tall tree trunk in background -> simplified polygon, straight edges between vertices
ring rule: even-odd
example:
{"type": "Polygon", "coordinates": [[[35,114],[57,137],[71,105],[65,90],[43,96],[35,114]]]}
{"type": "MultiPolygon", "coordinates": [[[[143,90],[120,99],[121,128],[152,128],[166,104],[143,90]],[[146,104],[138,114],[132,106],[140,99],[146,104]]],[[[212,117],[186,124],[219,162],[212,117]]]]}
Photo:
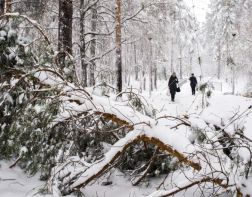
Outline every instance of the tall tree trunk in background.
{"type": "Polygon", "coordinates": [[[182,47],[180,43],[179,45],[179,57],[180,55],[179,60],[179,76],[181,80],[183,78],[183,74],[182,61],[182,47]]]}
{"type": "Polygon", "coordinates": [[[142,72],[143,84],[143,89],[145,92],[146,88],[146,79],[145,70],[143,68],[142,72]]]}
{"type": "Polygon", "coordinates": [[[157,66],[155,62],[154,67],[154,87],[157,91],[157,66]]]}
{"type": "Polygon", "coordinates": [[[86,59],[86,52],[85,35],[85,14],[86,16],[85,7],[85,0],[80,0],[80,55],[81,59],[82,75],[82,83],[83,87],[87,87],[87,64],[88,66],[86,59]]]}
{"type": "Polygon", "coordinates": [[[73,9],[73,5],[72,0],[59,0],[59,13],[58,32],[58,43],[59,59],[59,63],[62,68],[66,66],[66,59],[67,53],[70,54],[72,54],[72,23],[73,9]]]}
{"type": "Polygon", "coordinates": [[[158,74],[157,69],[157,62],[153,60],[155,59],[152,58],[157,57],[158,57],[157,50],[156,51],[154,46],[150,46],[152,47],[151,54],[152,52],[151,56],[152,60],[151,58],[151,62],[153,66],[153,72],[152,70],[153,78],[153,89],[154,87],[157,91],[157,78],[158,80],[157,72],[158,74]]]}
{"type": "Polygon", "coordinates": [[[124,80],[124,84],[127,84],[127,80],[128,70],[127,57],[128,59],[128,49],[127,51],[128,46],[127,43],[124,47],[124,57],[123,55],[124,61],[124,65],[125,65],[123,70],[124,80]]]}
{"type": "Polygon", "coordinates": [[[121,0],[116,0],[116,8],[115,12],[116,26],[116,66],[117,72],[116,70],[117,76],[117,90],[119,94],[122,90],[122,53],[121,32],[121,0]]]}
{"type": "MultiPolygon", "coordinates": [[[[174,71],[174,67],[173,62],[174,64],[173,60],[174,62],[174,38],[172,35],[171,44],[171,65],[170,63],[171,75],[174,71]]],[[[175,33],[175,20],[176,14],[175,16],[176,12],[174,10],[172,21],[172,31],[174,35],[175,33]]]]}
{"type": "Polygon", "coordinates": [[[1,0],[0,3],[0,15],[3,15],[4,14],[5,6],[5,0],[1,0]]]}
{"type": "Polygon", "coordinates": [[[13,11],[11,10],[12,8],[12,3],[11,5],[12,1],[13,0],[5,0],[6,4],[5,2],[5,12],[7,13],[13,11]]]}
{"type": "Polygon", "coordinates": [[[145,54],[143,50],[146,47],[143,47],[144,45],[142,41],[141,40],[140,47],[140,52],[139,56],[142,61],[141,62],[141,67],[139,68],[140,80],[141,93],[143,89],[145,92],[146,88],[146,84],[145,69],[146,69],[145,67],[147,64],[143,61],[147,58],[145,58],[145,54]]]}
{"type": "Polygon", "coordinates": [[[127,67],[127,76],[126,74],[127,80],[126,79],[128,87],[130,86],[131,77],[132,69],[132,64],[133,66],[131,59],[132,55],[131,50],[131,45],[126,45],[127,54],[126,58],[126,62],[125,67],[127,67]]]}
{"type": "Polygon", "coordinates": [[[138,81],[139,79],[139,74],[138,76],[139,72],[139,69],[137,63],[137,56],[136,45],[134,42],[133,46],[134,56],[134,63],[135,67],[134,65],[135,69],[135,80],[138,81]]]}
{"type": "Polygon", "coordinates": [[[168,78],[167,77],[167,71],[166,67],[163,67],[163,73],[164,79],[166,82],[168,78]]]}
{"type": "Polygon", "coordinates": [[[3,1],[5,2],[5,6],[4,10],[5,8],[5,13],[7,13],[11,12],[11,6],[12,8],[11,4],[12,2],[11,1],[13,0],[7,0],[3,1]]]}
{"type": "Polygon", "coordinates": [[[189,57],[189,72],[191,75],[192,71],[192,59],[193,53],[190,49],[189,47],[189,53],[188,51],[189,57]]]}
{"type": "MultiPolygon", "coordinates": [[[[95,57],[96,53],[96,37],[95,33],[97,30],[97,18],[98,20],[97,11],[97,4],[95,4],[91,10],[92,19],[91,20],[91,30],[94,34],[91,35],[91,40],[90,53],[92,58],[96,58],[95,57]]],[[[94,59],[91,61],[90,70],[90,86],[94,86],[95,84],[95,74],[94,76],[96,66],[95,61],[94,59]]]]}
{"type": "Polygon", "coordinates": [[[236,77],[235,72],[235,65],[232,65],[231,69],[232,71],[232,94],[235,94],[235,77],[236,79],[235,75],[236,77]]]}
{"type": "Polygon", "coordinates": [[[171,43],[171,65],[170,63],[171,75],[174,71],[173,59],[174,57],[174,38],[172,38],[171,43]]]}
{"type": "Polygon", "coordinates": [[[220,79],[221,67],[221,47],[219,42],[218,49],[218,62],[217,75],[218,79],[220,79]]]}
{"type": "Polygon", "coordinates": [[[2,15],[6,13],[11,12],[11,6],[12,8],[11,4],[11,0],[0,0],[0,15],[2,15]]]}
{"type": "Polygon", "coordinates": [[[149,39],[149,51],[150,49],[149,56],[149,96],[151,96],[151,92],[153,91],[153,69],[152,54],[152,40],[151,42],[152,38],[151,37],[147,38],[149,39]]]}

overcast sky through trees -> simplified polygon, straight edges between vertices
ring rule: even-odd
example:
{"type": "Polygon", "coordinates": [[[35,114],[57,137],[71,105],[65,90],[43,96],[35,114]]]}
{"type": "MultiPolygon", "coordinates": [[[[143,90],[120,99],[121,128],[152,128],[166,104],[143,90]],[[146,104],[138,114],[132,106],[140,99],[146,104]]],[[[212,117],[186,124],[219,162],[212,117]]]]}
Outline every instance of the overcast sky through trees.
{"type": "Polygon", "coordinates": [[[193,3],[195,6],[195,10],[194,8],[195,14],[195,15],[198,21],[200,22],[204,22],[205,20],[205,16],[208,9],[209,0],[188,0],[184,1],[192,8],[193,8],[193,3]]]}

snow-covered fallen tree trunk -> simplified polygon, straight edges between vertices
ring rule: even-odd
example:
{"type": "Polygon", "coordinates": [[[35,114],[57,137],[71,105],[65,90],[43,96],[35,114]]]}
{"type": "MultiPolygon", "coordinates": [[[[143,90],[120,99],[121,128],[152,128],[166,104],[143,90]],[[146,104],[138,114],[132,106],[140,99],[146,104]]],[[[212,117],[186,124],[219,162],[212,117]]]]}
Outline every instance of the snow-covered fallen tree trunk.
{"type": "Polygon", "coordinates": [[[200,164],[195,161],[189,159],[187,155],[178,151],[168,144],[166,140],[170,137],[168,134],[166,138],[163,138],[162,132],[159,136],[159,131],[154,129],[155,135],[153,135],[149,132],[145,133],[144,128],[142,130],[133,130],[123,138],[113,145],[110,151],[105,154],[103,159],[93,164],[87,169],[86,168],[84,173],[80,174],[80,178],[79,178],[69,185],[68,191],[64,191],[63,194],[68,194],[74,191],[84,187],[93,180],[98,178],[113,165],[116,160],[125,152],[128,147],[132,145],[141,141],[157,146],[161,150],[177,158],[181,162],[186,164],[199,171],[201,168],[200,164]]]}

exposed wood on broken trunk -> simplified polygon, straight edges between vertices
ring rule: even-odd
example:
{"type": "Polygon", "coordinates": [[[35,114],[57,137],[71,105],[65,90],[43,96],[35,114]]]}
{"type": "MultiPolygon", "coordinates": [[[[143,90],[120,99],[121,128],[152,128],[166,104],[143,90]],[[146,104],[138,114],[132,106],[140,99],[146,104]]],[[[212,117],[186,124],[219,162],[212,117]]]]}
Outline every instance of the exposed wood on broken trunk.
{"type": "Polygon", "coordinates": [[[85,175],[80,175],[83,180],[75,181],[71,186],[70,184],[69,190],[63,192],[64,194],[68,194],[79,189],[84,187],[88,184],[94,180],[98,178],[106,172],[109,167],[123,154],[124,154],[129,147],[133,145],[142,141],[157,146],[158,148],[166,153],[171,155],[175,157],[181,162],[185,164],[190,166],[196,170],[201,170],[201,168],[200,164],[189,159],[183,154],[178,151],[169,145],[166,144],[159,139],[152,137],[146,136],[148,135],[142,134],[144,135],[138,135],[130,141],[123,145],[123,148],[118,150],[109,161],[101,165],[100,162],[97,163],[91,166],[89,169],[92,172],[93,169],[97,169],[97,167],[100,167],[100,169],[90,174],[86,173],[85,175]],[[85,177],[84,179],[82,178],[85,177]]]}

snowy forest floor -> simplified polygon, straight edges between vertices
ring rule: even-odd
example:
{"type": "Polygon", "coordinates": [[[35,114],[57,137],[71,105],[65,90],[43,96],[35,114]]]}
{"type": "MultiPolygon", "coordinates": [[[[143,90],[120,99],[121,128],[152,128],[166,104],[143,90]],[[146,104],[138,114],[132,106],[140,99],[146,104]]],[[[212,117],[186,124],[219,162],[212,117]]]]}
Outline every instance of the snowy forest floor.
{"type": "MultiPolygon", "coordinates": [[[[218,87],[214,90],[209,102],[209,106],[202,110],[202,94],[197,91],[195,96],[191,96],[191,89],[189,83],[185,83],[181,88],[181,92],[176,94],[175,102],[172,103],[168,94],[167,86],[167,82],[163,81],[159,81],[158,90],[153,91],[150,98],[147,91],[142,93],[148,103],[150,103],[156,110],[156,116],[159,117],[167,115],[177,116],[199,114],[205,120],[220,124],[224,121],[228,122],[229,118],[244,111],[251,103],[252,99],[240,96],[236,96],[227,94],[230,90],[229,84],[222,83],[222,90],[218,87]]],[[[156,178],[137,187],[133,187],[128,177],[114,169],[110,173],[105,175],[97,182],[88,186],[82,190],[85,196],[90,197],[137,197],[146,196],[155,191],[156,189],[162,181],[162,177],[156,178]],[[108,186],[103,186],[102,182],[107,180],[112,181],[112,184],[108,186]]],[[[0,196],[7,197],[40,196],[51,196],[38,194],[38,190],[42,188],[45,183],[38,180],[40,176],[29,177],[17,167],[10,169],[11,161],[0,161],[0,196]]],[[[170,175],[165,184],[165,189],[168,189],[172,186],[168,184],[172,178],[174,183],[183,181],[183,174],[178,172],[176,174],[170,175]]],[[[194,187],[184,193],[183,192],[175,196],[199,196],[202,191],[196,191],[196,187],[194,187]]],[[[252,128],[251,115],[245,119],[238,120],[247,128],[252,128]]],[[[180,129],[176,131],[182,135],[187,135],[187,131],[181,131],[180,129]]],[[[252,133],[245,133],[246,136],[252,138],[252,133]]],[[[163,123],[165,126],[167,120],[163,118],[163,123]]],[[[138,84],[136,84],[135,88],[137,88],[138,84]]],[[[250,129],[246,129],[245,132],[249,130],[250,129]]]]}

